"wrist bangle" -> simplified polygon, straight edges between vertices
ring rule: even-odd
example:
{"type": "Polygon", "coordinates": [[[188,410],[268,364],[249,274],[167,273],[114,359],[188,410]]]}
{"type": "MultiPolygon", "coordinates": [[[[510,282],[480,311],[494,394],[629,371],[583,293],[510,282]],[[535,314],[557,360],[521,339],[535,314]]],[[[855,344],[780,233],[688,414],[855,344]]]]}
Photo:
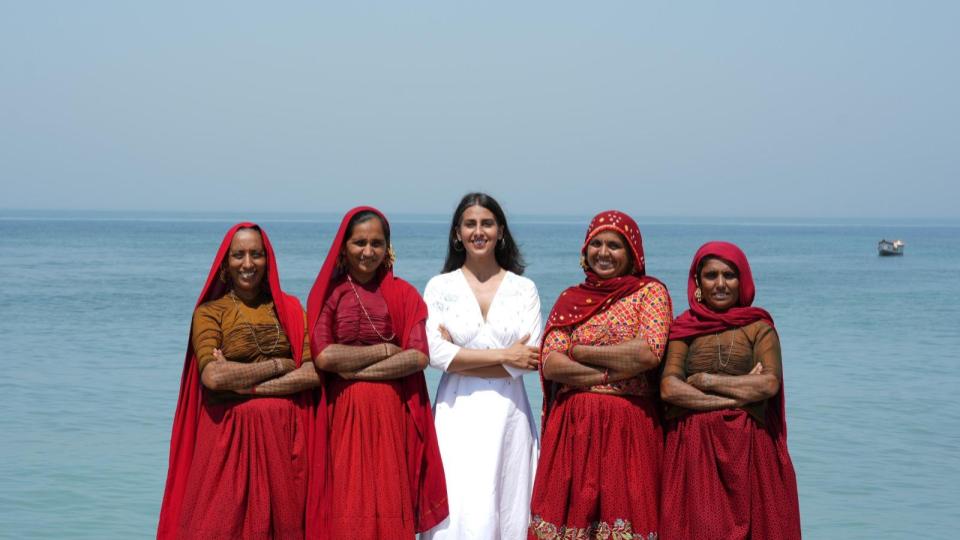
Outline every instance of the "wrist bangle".
{"type": "Polygon", "coordinates": [[[281,372],[282,368],[278,358],[273,358],[274,367],[275,371],[275,375],[279,375],[281,372]]]}
{"type": "Polygon", "coordinates": [[[604,372],[601,383],[601,385],[607,385],[609,380],[609,369],[606,369],[604,372]]]}

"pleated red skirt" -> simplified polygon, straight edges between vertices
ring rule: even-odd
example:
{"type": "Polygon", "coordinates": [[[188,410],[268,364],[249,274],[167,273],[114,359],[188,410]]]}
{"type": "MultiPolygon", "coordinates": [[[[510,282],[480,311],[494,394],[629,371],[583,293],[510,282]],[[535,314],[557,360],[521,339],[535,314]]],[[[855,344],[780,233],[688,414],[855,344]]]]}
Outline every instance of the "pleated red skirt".
{"type": "Polygon", "coordinates": [[[709,539],[732,540],[792,540],[801,538],[798,500],[795,473],[784,442],[776,441],[768,431],[742,410],[734,409],[689,414],[668,425],[664,463],[664,486],[661,520],[661,540],[709,539]]]}
{"type": "Polygon", "coordinates": [[[297,407],[289,398],[254,398],[239,403],[204,405],[201,410],[195,452],[188,478],[180,525],[180,537],[201,540],[239,539],[302,540],[304,532],[305,484],[304,439],[297,407]]]}
{"type": "Polygon", "coordinates": [[[333,507],[330,512],[329,539],[402,539],[415,537],[415,523],[406,456],[406,425],[407,407],[401,398],[400,383],[396,381],[348,381],[333,376],[328,385],[331,467],[331,484],[333,507]]]}
{"type": "Polygon", "coordinates": [[[657,537],[663,439],[657,409],[652,401],[644,397],[608,395],[585,392],[564,393],[558,398],[546,422],[531,504],[532,521],[528,535],[529,539],[587,539],[598,538],[653,539],[657,537]]]}

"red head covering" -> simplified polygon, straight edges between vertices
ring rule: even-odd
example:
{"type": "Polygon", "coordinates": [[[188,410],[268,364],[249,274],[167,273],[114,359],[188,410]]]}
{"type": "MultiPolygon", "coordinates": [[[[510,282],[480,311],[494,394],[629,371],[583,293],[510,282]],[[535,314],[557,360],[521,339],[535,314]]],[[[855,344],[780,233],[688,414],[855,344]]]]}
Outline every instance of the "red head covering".
{"type": "Polygon", "coordinates": [[[674,322],[670,334],[670,339],[678,339],[721,331],[744,326],[759,320],[765,320],[770,326],[774,326],[771,315],[761,308],[751,307],[755,294],[755,287],[750,267],[745,254],[735,244],[713,240],[701,246],[695,255],[689,271],[687,296],[690,309],[681,314],[674,322]],[[705,258],[710,256],[719,258],[732,265],[738,271],[739,289],[739,304],[722,313],[711,310],[707,305],[696,300],[695,293],[698,287],[696,274],[701,263],[705,258]]]}
{"type": "MultiPolygon", "coordinates": [[[[193,456],[199,418],[203,404],[199,371],[191,337],[188,338],[179,396],[173,424],[167,481],[158,524],[158,538],[174,537],[177,533],[182,503],[193,456]]],[[[260,232],[267,259],[267,286],[274,303],[277,318],[289,341],[293,358],[298,366],[302,363],[304,331],[303,312],[299,299],[283,292],[280,286],[275,254],[266,233],[258,225],[248,222],[235,224],[226,234],[211,265],[206,282],[195,306],[221,298],[228,290],[227,284],[219,279],[219,274],[235,233],[241,228],[254,228],[260,232]]],[[[303,416],[312,414],[317,409],[313,405],[315,397],[307,391],[297,398],[303,416]]]]}
{"type": "MultiPolygon", "coordinates": [[[[408,471],[415,510],[415,525],[418,532],[426,531],[441,522],[449,514],[447,501],[445,479],[425,379],[422,371],[400,378],[404,401],[408,408],[411,425],[407,430],[408,435],[407,446],[408,471]]],[[[375,279],[380,279],[380,290],[386,302],[398,345],[406,350],[411,330],[427,319],[427,307],[417,290],[407,282],[394,276],[392,269],[384,265],[375,279]]],[[[345,241],[350,220],[358,213],[368,211],[375,213],[385,224],[389,223],[378,209],[366,206],[352,208],[344,217],[308,298],[308,327],[312,330],[318,322],[322,308],[335,284],[337,260],[345,241]]],[[[319,353],[318,345],[311,342],[311,352],[315,358],[319,353]]],[[[428,356],[429,352],[425,346],[419,350],[428,356]]]]}
{"type": "MultiPolygon", "coordinates": [[[[547,320],[543,335],[547,336],[553,328],[580,324],[618,300],[633,294],[650,282],[660,282],[656,278],[645,275],[645,260],[641,234],[637,225],[631,217],[621,211],[609,210],[596,215],[589,224],[580,253],[585,256],[588,244],[599,233],[605,231],[614,231],[621,235],[629,245],[633,259],[632,274],[602,280],[590,267],[584,268],[585,278],[584,282],[566,289],[557,300],[547,320]]],[[[542,370],[541,377],[544,387],[544,411],[548,410],[549,404],[552,400],[552,385],[542,377],[542,370]]]]}

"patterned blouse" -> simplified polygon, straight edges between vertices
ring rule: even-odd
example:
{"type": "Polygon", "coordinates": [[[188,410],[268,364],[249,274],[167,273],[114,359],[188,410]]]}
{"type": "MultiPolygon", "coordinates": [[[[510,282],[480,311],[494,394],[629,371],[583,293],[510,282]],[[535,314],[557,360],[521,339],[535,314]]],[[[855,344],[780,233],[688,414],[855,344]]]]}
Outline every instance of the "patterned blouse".
{"type": "MultiPolygon", "coordinates": [[[[666,288],[658,282],[651,282],[636,292],[619,300],[606,309],[597,313],[576,327],[569,326],[553,328],[544,340],[542,360],[555,351],[568,355],[572,346],[577,344],[596,346],[614,345],[642,336],[650,348],[659,358],[663,358],[673,317],[672,303],[666,288]]],[[[648,373],[643,373],[633,378],[604,385],[597,385],[589,388],[590,392],[642,396],[653,396],[658,394],[658,382],[648,373]]],[[[585,390],[581,387],[561,385],[559,392],[585,390]]]]}

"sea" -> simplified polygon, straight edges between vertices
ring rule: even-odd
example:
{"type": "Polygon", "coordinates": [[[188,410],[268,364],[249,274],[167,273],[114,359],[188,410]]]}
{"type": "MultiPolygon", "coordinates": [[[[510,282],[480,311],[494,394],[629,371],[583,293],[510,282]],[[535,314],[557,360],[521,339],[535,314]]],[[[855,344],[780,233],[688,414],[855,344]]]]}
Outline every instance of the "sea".
{"type": "MultiPolygon", "coordinates": [[[[153,537],[165,482],[172,419],[193,307],[224,232],[237,220],[255,220],[265,228],[275,246],[284,289],[304,300],[327,251],[340,217],[321,214],[233,214],[33,211],[0,211],[0,334],[5,342],[0,371],[0,538],[132,539],[153,537]]],[[[782,342],[789,446],[797,473],[804,537],[815,539],[956,539],[960,511],[960,220],[734,219],[645,218],[637,215],[644,239],[648,273],[667,283],[678,315],[686,306],[686,275],[693,253],[706,240],[737,242],[749,256],[757,286],[756,304],[772,312],[782,342]],[[877,257],[877,242],[883,238],[905,240],[903,257],[877,257]]],[[[545,316],[562,289],[583,279],[577,258],[589,216],[517,216],[509,224],[528,264],[526,273],[538,286],[545,316]]],[[[442,268],[449,215],[401,215],[391,221],[399,275],[421,289],[442,268]]],[[[539,410],[542,397],[535,374],[524,380],[533,408],[539,410]]],[[[428,386],[435,392],[440,373],[427,369],[428,386]]]]}

